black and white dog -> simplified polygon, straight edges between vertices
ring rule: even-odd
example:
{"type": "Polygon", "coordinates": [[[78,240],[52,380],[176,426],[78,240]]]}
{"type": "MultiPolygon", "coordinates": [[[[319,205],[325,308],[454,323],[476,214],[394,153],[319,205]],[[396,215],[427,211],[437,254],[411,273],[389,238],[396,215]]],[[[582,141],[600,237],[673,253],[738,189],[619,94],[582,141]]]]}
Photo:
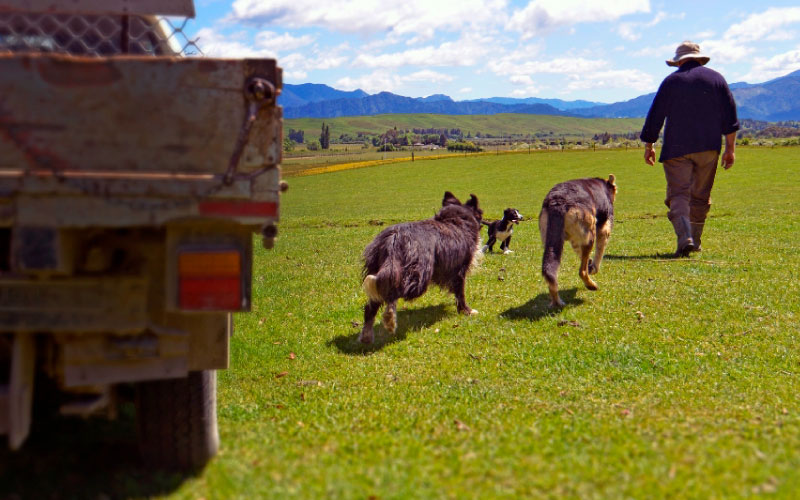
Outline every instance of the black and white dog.
{"type": "Polygon", "coordinates": [[[455,294],[458,313],[469,315],[478,313],[467,305],[465,298],[465,279],[479,254],[482,213],[476,195],[470,195],[470,199],[463,204],[449,191],[444,194],[440,211],[431,219],[397,224],[384,229],[364,250],[364,278],[362,286],[368,298],[364,311],[364,323],[359,339],[363,343],[371,343],[374,337],[373,326],[374,318],[382,305],[386,304],[383,316],[383,326],[389,333],[394,333],[396,326],[396,306],[398,299],[412,300],[424,294],[431,282],[455,294]]]}
{"type": "Polygon", "coordinates": [[[514,208],[508,208],[504,210],[502,219],[491,222],[482,221],[482,224],[488,226],[488,239],[482,251],[484,253],[493,251],[493,246],[498,239],[501,242],[500,249],[505,254],[513,253],[509,248],[514,223],[517,224],[525,218],[514,208]]]}

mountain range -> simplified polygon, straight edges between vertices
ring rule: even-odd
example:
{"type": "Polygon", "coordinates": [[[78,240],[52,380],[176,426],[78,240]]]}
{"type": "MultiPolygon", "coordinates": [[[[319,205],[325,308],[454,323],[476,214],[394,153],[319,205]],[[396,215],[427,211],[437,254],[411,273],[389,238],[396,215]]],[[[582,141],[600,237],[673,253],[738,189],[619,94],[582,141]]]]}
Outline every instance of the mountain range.
{"type": "MultiPolygon", "coordinates": [[[[343,91],[321,84],[306,83],[299,85],[285,84],[278,101],[284,108],[284,117],[289,118],[329,118],[345,116],[365,116],[381,114],[420,113],[455,115],[487,115],[503,113],[513,113],[598,118],[637,118],[646,116],[655,94],[651,93],[626,101],[608,104],[588,101],[566,101],[558,99],[529,98],[521,99],[498,97],[473,100],[455,101],[447,95],[437,94],[422,98],[411,98],[387,92],[369,94],[361,90],[343,91]]],[[[767,121],[800,120],[800,70],[760,84],[732,83],[730,87],[736,101],[739,117],[767,121]]]]}

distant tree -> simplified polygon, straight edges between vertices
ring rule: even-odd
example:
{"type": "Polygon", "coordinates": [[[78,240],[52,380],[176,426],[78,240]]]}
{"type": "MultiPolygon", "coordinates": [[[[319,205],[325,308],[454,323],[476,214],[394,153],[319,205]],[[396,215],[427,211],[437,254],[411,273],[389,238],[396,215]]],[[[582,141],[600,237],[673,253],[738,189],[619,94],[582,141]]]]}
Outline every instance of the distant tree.
{"type": "Polygon", "coordinates": [[[284,138],[283,143],[283,151],[285,152],[289,152],[293,150],[295,146],[295,142],[291,139],[287,137],[288,138],[284,138]]]}
{"type": "Polygon", "coordinates": [[[316,140],[310,140],[310,141],[306,143],[306,148],[311,151],[316,151],[320,149],[321,147],[320,142],[316,140]]]}
{"type": "Polygon", "coordinates": [[[447,139],[445,135],[446,134],[440,134],[439,139],[438,145],[441,147],[446,147],[447,143],[447,139]]]}
{"type": "Polygon", "coordinates": [[[319,142],[322,149],[329,149],[330,145],[330,131],[328,126],[323,122],[322,125],[320,138],[319,142]]]}
{"type": "Polygon", "coordinates": [[[295,142],[295,143],[302,144],[305,142],[304,135],[304,131],[302,130],[296,130],[289,128],[288,138],[295,142]]]}

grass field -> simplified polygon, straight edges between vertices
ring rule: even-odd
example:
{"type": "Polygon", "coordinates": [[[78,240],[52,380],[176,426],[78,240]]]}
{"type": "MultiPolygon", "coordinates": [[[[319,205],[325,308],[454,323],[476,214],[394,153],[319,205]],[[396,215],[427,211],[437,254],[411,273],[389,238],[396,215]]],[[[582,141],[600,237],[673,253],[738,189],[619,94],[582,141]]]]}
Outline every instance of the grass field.
{"type": "Polygon", "coordinates": [[[468,133],[507,137],[513,134],[539,134],[550,135],[557,138],[589,138],[595,134],[607,132],[611,134],[621,134],[640,131],[644,120],[640,118],[620,119],[592,119],[556,116],[516,114],[476,115],[397,114],[345,117],[325,119],[312,118],[288,119],[284,121],[284,129],[303,130],[307,139],[318,137],[323,122],[330,127],[331,138],[337,138],[342,134],[355,136],[359,133],[380,135],[390,129],[407,130],[432,128],[461,129],[464,134],[468,133]]]}
{"type": "MultiPolygon", "coordinates": [[[[664,206],[663,171],[643,164],[640,151],[578,152],[479,157],[396,164],[293,179],[283,200],[279,239],[274,249],[256,251],[252,314],[238,315],[229,370],[219,373],[220,454],[200,476],[182,480],[170,476],[151,478],[127,462],[108,470],[131,450],[104,440],[99,452],[76,444],[74,453],[95,457],[89,470],[72,461],[13,469],[13,492],[56,492],[58,498],[131,497],[154,494],[177,498],[739,498],[743,497],[796,498],[800,487],[800,352],[797,345],[800,332],[800,172],[797,149],[738,149],[735,168],[718,174],[702,253],[681,261],[663,257],[675,244],[664,206]],[[471,317],[458,316],[451,296],[435,289],[414,303],[400,303],[398,332],[391,337],[379,326],[375,345],[365,348],[357,342],[364,300],[360,287],[360,252],[386,224],[432,216],[446,189],[463,198],[475,192],[488,218],[499,218],[504,207],[514,206],[531,219],[514,232],[511,255],[488,255],[467,282],[467,301],[481,314],[471,317]],[[577,275],[577,258],[566,250],[560,276],[565,309],[551,312],[540,271],[541,250],[536,219],[542,199],[552,185],[565,179],[613,174],[618,178],[617,219],[595,293],[584,289],[577,275]]],[[[103,435],[77,424],[61,424],[79,434],[103,435]]],[[[33,450],[46,445],[46,436],[33,439],[33,450]]]]}

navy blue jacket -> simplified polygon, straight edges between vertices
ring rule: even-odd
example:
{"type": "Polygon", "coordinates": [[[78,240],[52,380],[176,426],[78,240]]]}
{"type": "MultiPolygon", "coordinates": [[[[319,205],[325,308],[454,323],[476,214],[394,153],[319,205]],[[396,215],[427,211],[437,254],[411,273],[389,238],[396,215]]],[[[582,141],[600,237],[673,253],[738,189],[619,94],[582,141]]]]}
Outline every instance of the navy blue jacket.
{"type": "Polygon", "coordinates": [[[674,72],[665,78],[657,92],[648,114],[640,136],[642,142],[655,143],[666,118],[663,145],[659,159],[660,162],[692,153],[715,150],[719,152],[721,148],[722,136],[737,131],[740,127],[737,116],[735,101],[725,80],[719,73],[692,60],[683,64],[674,72]]]}

